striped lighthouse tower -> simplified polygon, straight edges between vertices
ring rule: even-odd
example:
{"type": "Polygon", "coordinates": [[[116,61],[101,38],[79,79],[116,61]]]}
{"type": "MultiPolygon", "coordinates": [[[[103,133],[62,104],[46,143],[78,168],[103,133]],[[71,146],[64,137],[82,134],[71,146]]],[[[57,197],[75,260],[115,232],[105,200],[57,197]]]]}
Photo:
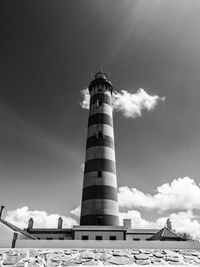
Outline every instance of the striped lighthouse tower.
{"type": "Polygon", "coordinates": [[[119,224],[118,210],[117,187],[114,139],[113,125],[112,108],[112,91],[113,87],[111,83],[107,78],[106,74],[101,69],[100,72],[96,73],[94,80],[93,79],[89,85],[90,99],[90,106],[88,123],[88,127],[85,162],[83,190],[82,195],[82,201],[80,225],[95,225],[118,226],[119,224]]]}

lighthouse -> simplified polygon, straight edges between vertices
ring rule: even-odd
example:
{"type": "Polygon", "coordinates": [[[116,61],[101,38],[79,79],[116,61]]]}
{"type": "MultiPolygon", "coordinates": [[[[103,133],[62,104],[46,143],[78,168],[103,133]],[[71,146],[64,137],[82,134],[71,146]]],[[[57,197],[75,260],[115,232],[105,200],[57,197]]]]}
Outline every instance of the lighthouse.
{"type": "Polygon", "coordinates": [[[112,109],[112,93],[113,87],[111,83],[108,79],[106,74],[101,69],[95,76],[89,85],[90,101],[87,136],[85,162],[83,186],[80,225],[94,225],[115,226],[119,225],[118,209],[117,186],[115,155],[114,135],[112,109]]]}

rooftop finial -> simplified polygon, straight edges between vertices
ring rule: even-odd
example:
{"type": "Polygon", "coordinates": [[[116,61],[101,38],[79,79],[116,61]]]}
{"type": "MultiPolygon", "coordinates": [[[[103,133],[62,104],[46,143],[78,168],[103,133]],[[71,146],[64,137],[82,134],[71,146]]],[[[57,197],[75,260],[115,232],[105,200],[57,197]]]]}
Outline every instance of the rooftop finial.
{"type": "Polygon", "coordinates": [[[95,74],[95,78],[100,78],[107,79],[106,73],[104,72],[102,66],[100,67],[100,71],[95,74]]]}

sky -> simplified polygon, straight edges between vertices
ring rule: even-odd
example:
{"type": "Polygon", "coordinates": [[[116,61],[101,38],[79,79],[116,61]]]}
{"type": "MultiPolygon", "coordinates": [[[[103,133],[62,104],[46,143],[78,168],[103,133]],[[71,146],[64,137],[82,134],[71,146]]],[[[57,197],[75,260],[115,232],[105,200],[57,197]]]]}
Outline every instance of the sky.
{"type": "Polygon", "coordinates": [[[24,228],[29,217],[34,217],[35,225],[47,227],[52,224],[56,226],[57,216],[63,216],[67,227],[80,222],[78,218],[82,189],[88,114],[88,110],[83,105],[88,85],[100,67],[108,74],[115,90],[114,124],[116,157],[119,197],[120,219],[132,217],[132,227],[153,228],[162,227],[169,216],[172,221],[172,226],[180,231],[187,230],[192,234],[200,236],[200,141],[200,108],[199,104],[200,94],[200,52],[199,17],[200,4],[199,0],[100,0],[67,0],[48,1],[2,0],[0,4],[0,186],[0,204],[5,205],[4,218],[24,228]]]}

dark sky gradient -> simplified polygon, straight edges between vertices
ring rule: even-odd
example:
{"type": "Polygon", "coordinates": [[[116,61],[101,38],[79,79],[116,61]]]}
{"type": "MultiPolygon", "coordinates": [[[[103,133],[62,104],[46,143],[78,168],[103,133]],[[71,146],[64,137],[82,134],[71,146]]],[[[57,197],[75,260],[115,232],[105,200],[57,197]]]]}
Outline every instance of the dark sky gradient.
{"type": "Polygon", "coordinates": [[[7,209],[13,209],[26,205],[33,209],[39,209],[62,214],[66,214],[80,203],[82,180],[83,180],[81,166],[84,160],[88,112],[80,107],[81,96],[79,91],[88,86],[92,75],[101,67],[109,74],[116,91],[124,89],[134,93],[141,87],[150,94],[155,94],[166,97],[165,102],[158,105],[153,112],[144,112],[141,118],[128,119],[118,112],[114,114],[116,154],[119,187],[125,185],[138,188],[146,193],[155,193],[156,187],[179,177],[189,176],[199,182],[200,166],[199,162],[200,154],[200,108],[199,104],[200,94],[200,33],[200,2],[196,0],[147,0],[104,0],[30,1],[9,1],[1,0],[0,5],[0,170],[0,196],[7,209]]]}

